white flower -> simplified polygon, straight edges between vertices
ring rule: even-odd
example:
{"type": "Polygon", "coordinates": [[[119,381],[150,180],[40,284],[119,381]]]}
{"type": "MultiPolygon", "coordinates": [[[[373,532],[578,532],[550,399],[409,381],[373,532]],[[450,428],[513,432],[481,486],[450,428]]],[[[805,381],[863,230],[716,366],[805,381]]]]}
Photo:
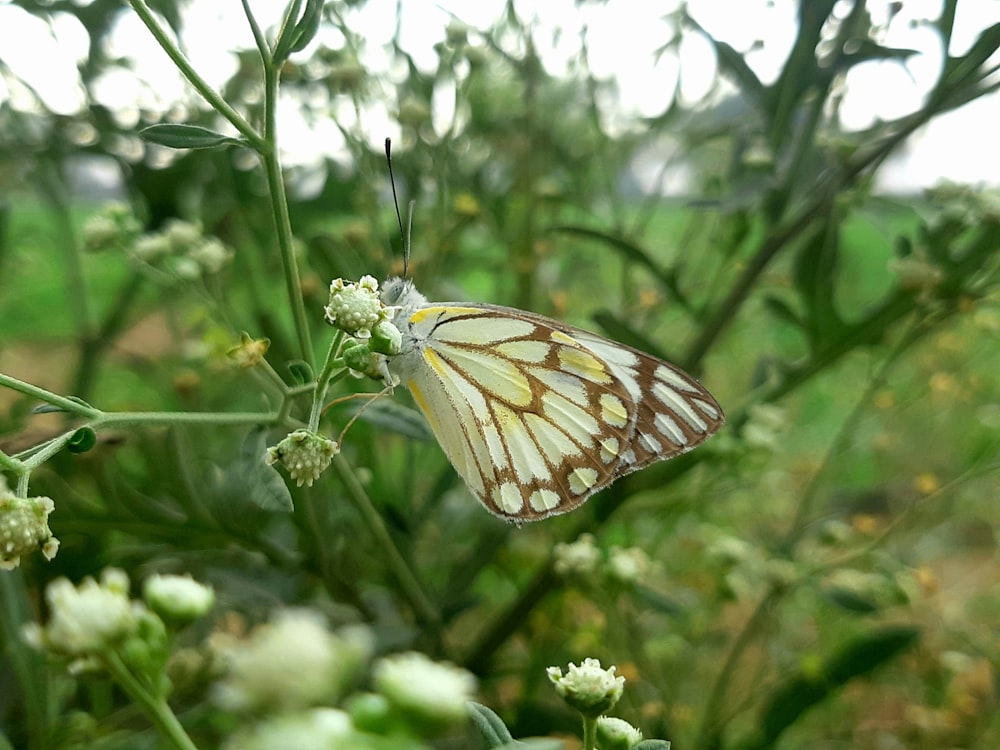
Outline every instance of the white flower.
{"type": "Polygon", "coordinates": [[[215,598],[213,589],[194,580],[189,576],[165,575],[156,574],[144,581],[143,596],[150,608],[167,622],[190,622],[205,614],[213,606],[215,598]]]}
{"type": "Polygon", "coordinates": [[[627,722],[619,718],[609,717],[600,717],[597,721],[596,734],[598,745],[602,750],[629,750],[642,741],[643,736],[641,732],[627,722]]]}
{"type": "Polygon", "coordinates": [[[377,280],[370,276],[363,276],[358,283],[345,283],[343,279],[338,278],[331,283],[329,302],[325,309],[325,317],[329,324],[355,337],[364,339],[370,337],[372,327],[387,317],[387,311],[379,296],[377,280]]]}
{"type": "Polygon", "coordinates": [[[306,610],[289,610],[278,615],[273,622],[256,628],[247,640],[216,645],[227,668],[227,676],[217,686],[215,699],[224,708],[235,711],[267,710],[272,712],[304,708],[336,700],[369,654],[372,643],[357,629],[341,635],[333,634],[319,616],[306,610]]]}
{"type": "Polygon", "coordinates": [[[590,574],[596,571],[602,552],[595,546],[593,534],[583,533],[573,543],[562,543],[556,544],[553,552],[555,572],[561,575],[575,574],[582,575],[590,574]]]}
{"type": "Polygon", "coordinates": [[[611,576],[624,583],[634,583],[641,579],[649,570],[651,563],[647,553],[638,547],[623,548],[614,546],[609,550],[608,571],[611,576]]]}
{"type": "Polygon", "coordinates": [[[310,710],[278,716],[259,722],[250,728],[229,737],[222,745],[223,750],[274,750],[282,748],[297,750],[327,750],[357,746],[350,740],[354,732],[349,716],[341,710],[330,708],[316,708],[310,710]]]}
{"type": "Polygon", "coordinates": [[[373,675],[375,689],[388,700],[391,706],[402,714],[423,733],[434,734],[463,720],[466,716],[466,703],[471,699],[476,686],[475,677],[470,673],[451,664],[435,662],[422,653],[408,652],[383,658],[375,665],[373,675]]]}
{"type": "Polygon", "coordinates": [[[90,577],[85,578],[77,588],[66,578],[55,579],[45,590],[50,610],[50,620],[44,628],[32,630],[29,639],[36,645],[41,645],[61,654],[76,656],[97,653],[121,641],[134,629],[136,622],[135,611],[128,597],[128,577],[122,570],[108,568],[102,573],[100,584],[90,577]]]}
{"type": "Polygon", "coordinates": [[[187,253],[187,257],[197,263],[202,272],[210,274],[219,272],[233,255],[232,251],[215,237],[207,238],[190,248],[187,253]]]}
{"type": "Polygon", "coordinates": [[[564,676],[560,667],[553,666],[546,670],[557,691],[567,704],[586,716],[597,717],[604,714],[616,704],[622,695],[625,677],[615,676],[616,667],[612,665],[607,669],[602,669],[599,660],[587,657],[579,667],[571,662],[564,676]]]}

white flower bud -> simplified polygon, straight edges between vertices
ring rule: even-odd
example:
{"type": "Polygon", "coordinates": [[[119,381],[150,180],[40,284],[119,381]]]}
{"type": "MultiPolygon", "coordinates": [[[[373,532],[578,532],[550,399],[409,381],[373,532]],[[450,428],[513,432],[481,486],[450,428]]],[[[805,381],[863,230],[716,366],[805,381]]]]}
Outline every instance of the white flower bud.
{"type": "Polygon", "coordinates": [[[135,614],[128,596],[128,578],[124,572],[116,569],[107,569],[102,573],[101,584],[87,576],[77,588],[66,578],[55,579],[46,589],[46,598],[49,604],[50,616],[48,624],[40,630],[35,629],[29,639],[36,645],[41,645],[59,654],[74,656],[94,654],[122,641],[135,627],[135,614]]]}
{"type": "Polygon", "coordinates": [[[375,665],[373,676],[375,689],[419,732],[425,736],[433,736],[466,719],[466,703],[473,695],[476,685],[475,677],[470,673],[451,664],[435,662],[425,655],[416,651],[384,657],[375,665]]]}
{"type": "Polygon", "coordinates": [[[595,718],[604,714],[616,704],[622,696],[625,678],[620,676],[615,676],[616,666],[611,666],[607,669],[602,669],[599,660],[587,657],[580,666],[570,663],[566,674],[563,675],[561,668],[555,666],[547,668],[547,675],[555,686],[557,692],[567,704],[585,716],[595,718]]]}
{"type": "Polygon", "coordinates": [[[352,740],[355,733],[348,715],[341,710],[330,708],[316,708],[310,710],[281,715],[258,722],[250,728],[232,735],[222,745],[222,750],[274,750],[278,748],[287,748],[297,750],[329,750],[333,748],[364,747],[358,739],[352,740]]]}
{"type": "Polygon", "coordinates": [[[338,450],[336,444],[331,440],[306,429],[299,429],[289,434],[275,446],[268,448],[264,460],[269,466],[279,462],[284,465],[298,486],[312,486],[313,482],[327,469],[338,450]]]}
{"type": "Polygon", "coordinates": [[[640,580],[649,571],[651,564],[650,560],[645,551],[637,547],[622,548],[615,546],[609,550],[608,571],[613,578],[625,583],[634,583],[640,580]]]}
{"type": "Polygon", "coordinates": [[[54,502],[48,497],[18,498],[3,486],[0,490],[0,570],[10,570],[18,567],[21,556],[34,552],[40,548],[44,556],[49,560],[53,559],[58,549],[59,542],[52,534],[48,524],[48,517],[55,507],[54,502]]]}
{"type": "Polygon", "coordinates": [[[329,324],[357,338],[370,338],[372,327],[386,318],[387,312],[379,297],[377,280],[370,276],[364,276],[358,283],[345,283],[343,279],[335,279],[331,284],[329,302],[325,309],[325,317],[329,324]]]}
{"type": "Polygon", "coordinates": [[[601,717],[597,719],[596,733],[597,743],[601,750],[630,750],[642,741],[643,735],[640,731],[622,719],[613,717],[601,717]]]}
{"type": "Polygon", "coordinates": [[[226,677],[217,687],[215,698],[218,703],[229,710],[240,711],[267,710],[271,712],[304,708],[337,700],[370,653],[371,640],[355,628],[340,635],[332,633],[318,615],[305,610],[291,610],[279,614],[273,622],[256,628],[248,639],[216,646],[228,668],[226,677]]]}
{"type": "Polygon", "coordinates": [[[144,581],[143,596],[150,609],[157,614],[167,623],[185,624],[196,619],[209,611],[213,605],[215,598],[213,589],[194,580],[189,576],[165,575],[156,574],[144,581]]]}
{"type": "Polygon", "coordinates": [[[555,572],[561,575],[575,574],[585,576],[595,572],[600,561],[601,551],[595,546],[593,534],[583,533],[573,543],[557,543],[553,551],[555,572]]]}

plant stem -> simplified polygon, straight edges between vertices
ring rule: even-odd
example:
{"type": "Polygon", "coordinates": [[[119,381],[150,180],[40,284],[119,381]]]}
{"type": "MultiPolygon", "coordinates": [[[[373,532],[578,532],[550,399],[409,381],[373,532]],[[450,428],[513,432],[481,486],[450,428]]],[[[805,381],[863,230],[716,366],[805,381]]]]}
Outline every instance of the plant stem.
{"type": "Polygon", "coordinates": [[[278,412],[119,412],[102,412],[90,425],[95,428],[112,425],[121,426],[192,425],[236,426],[241,425],[269,425],[277,423],[279,416],[278,412]]]}
{"type": "Polygon", "coordinates": [[[103,662],[112,676],[129,696],[146,714],[159,731],[179,750],[197,750],[197,746],[192,741],[165,700],[151,693],[143,683],[130,671],[117,654],[113,653],[103,655],[103,662]]]}
{"type": "Polygon", "coordinates": [[[0,372],[0,386],[9,388],[20,393],[30,396],[57,407],[67,412],[89,419],[95,419],[102,415],[100,411],[88,405],[72,399],[58,395],[47,390],[4,374],[0,372]]]}
{"type": "Polygon", "coordinates": [[[583,716],[583,735],[582,750],[595,750],[596,746],[596,735],[597,717],[583,716]]]}
{"type": "Polygon", "coordinates": [[[276,108],[278,95],[279,70],[268,62],[265,66],[265,92],[264,96],[265,110],[264,141],[258,149],[265,169],[288,298],[292,309],[293,319],[301,358],[312,367],[314,359],[296,259],[294,253],[290,221],[277,144],[276,108]]]}
{"type": "Polygon", "coordinates": [[[317,379],[308,424],[308,429],[313,432],[317,431],[322,413],[326,395],[336,366],[336,358],[345,336],[344,331],[337,331],[331,341],[322,370],[317,379]]]}
{"type": "Polygon", "coordinates": [[[393,576],[397,581],[404,596],[409,602],[418,620],[436,630],[440,624],[440,615],[428,598],[421,584],[400,552],[367,494],[355,475],[352,468],[344,458],[338,454],[333,458],[333,465],[345,488],[349,497],[361,515],[380,548],[393,576]]]}
{"type": "Polygon", "coordinates": [[[250,123],[246,120],[234,109],[200,76],[157,20],[144,0],[128,0],[129,4],[152,34],[162,48],[184,76],[205,100],[234,126],[249,142],[252,147],[260,151],[265,147],[263,140],[250,123]]]}

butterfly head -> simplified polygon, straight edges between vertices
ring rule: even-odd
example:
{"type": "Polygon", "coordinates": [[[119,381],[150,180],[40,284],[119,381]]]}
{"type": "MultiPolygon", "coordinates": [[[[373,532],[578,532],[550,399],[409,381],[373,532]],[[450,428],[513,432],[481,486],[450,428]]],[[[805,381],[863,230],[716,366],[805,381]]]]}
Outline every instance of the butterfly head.
{"type": "Polygon", "coordinates": [[[416,309],[427,304],[427,298],[417,291],[412,281],[401,277],[393,277],[386,280],[382,286],[381,297],[382,303],[388,307],[398,308],[395,319],[408,318],[416,309]]]}

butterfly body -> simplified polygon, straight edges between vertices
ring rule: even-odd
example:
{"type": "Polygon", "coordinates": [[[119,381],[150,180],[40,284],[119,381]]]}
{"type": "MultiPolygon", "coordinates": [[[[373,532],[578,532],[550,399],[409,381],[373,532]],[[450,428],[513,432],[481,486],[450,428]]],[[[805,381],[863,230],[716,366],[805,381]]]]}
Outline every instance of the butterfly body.
{"type": "Polygon", "coordinates": [[[725,418],[717,402],[698,382],[674,366],[632,348],[545,317],[517,309],[478,303],[431,303],[405,279],[389,279],[384,286],[383,303],[397,307],[393,322],[402,334],[402,352],[388,361],[388,371],[409,389],[448,458],[474,494],[491,513],[514,522],[537,520],[572,510],[620,476],[693,449],[721,427],[725,418]]]}

